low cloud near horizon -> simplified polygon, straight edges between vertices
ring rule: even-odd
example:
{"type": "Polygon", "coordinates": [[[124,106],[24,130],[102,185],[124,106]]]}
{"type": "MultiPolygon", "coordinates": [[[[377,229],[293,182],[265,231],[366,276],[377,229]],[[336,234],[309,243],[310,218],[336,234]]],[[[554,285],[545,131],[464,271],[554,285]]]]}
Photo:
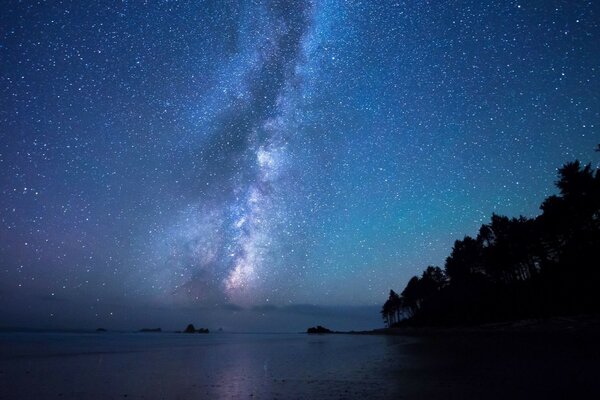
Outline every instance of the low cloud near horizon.
{"type": "Polygon", "coordinates": [[[101,327],[106,329],[125,330],[134,330],[159,327],[166,331],[184,329],[188,323],[192,323],[197,327],[206,327],[212,330],[222,329],[229,332],[301,332],[311,326],[322,325],[335,330],[365,330],[381,327],[382,323],[379,313],[380,305],[356,305],[330,306],[306,304],[275,305],[265,304],[245,308],[234,304],[221,304],[210,307],[195,306],[142,305],[120,304],[116,302],[103,302],[85,304],[64,298],[46,296],[42,297],[29,296],[20,298],[14,297],[5,301],[0,307],[0,317],[3,327],[13,327],[43,329],[95,329],[101,327]],[[15,307],[10,305],[16,302],[25,304],[29,312],[25,314],[14,313],[15,307]]]}

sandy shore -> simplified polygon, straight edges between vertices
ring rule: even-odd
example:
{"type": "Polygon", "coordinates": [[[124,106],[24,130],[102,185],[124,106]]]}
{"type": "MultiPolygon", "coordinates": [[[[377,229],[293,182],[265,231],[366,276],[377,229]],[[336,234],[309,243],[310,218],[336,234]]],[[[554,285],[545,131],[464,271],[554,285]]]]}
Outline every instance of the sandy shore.
{"type": "Polygon", "coordinates": [[[598,398],[600,394],[600,381],[597,376],[600,371],[600,346],[597,342],[597,335],[578,332],[491,332],[456,332],[445,335],[430,334],[416,343],[403,346],[402,352],[410,360],[411,368],[398,368],[395,375],[399,382],[407,382],[403,395],[407,398],[440,399],[553,399],[598,398]]]}

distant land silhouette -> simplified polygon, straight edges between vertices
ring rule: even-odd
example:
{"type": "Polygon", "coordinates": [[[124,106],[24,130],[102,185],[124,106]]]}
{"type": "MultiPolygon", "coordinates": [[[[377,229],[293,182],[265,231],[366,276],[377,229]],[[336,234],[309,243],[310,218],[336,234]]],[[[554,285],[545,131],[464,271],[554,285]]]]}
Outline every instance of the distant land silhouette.
{"type": "Polygon", "coordinates": [[[412,277],[400,295],[392,290],[380,312],[387,327],[416,326],[441,326],[462,325],[567,315],[596,314],[600,312],[600,171],[589,164],[582,166],[579,160],[565,164],[558,171],[559,180],[555,183],[560,193],[546,198],[540,206],[542,213],[536,218],[514,218],[493,214],[489,223],[481,226],[476,237],[467,236],[456,241],[442,268],[429,265],[421,275],[412,277]]]}

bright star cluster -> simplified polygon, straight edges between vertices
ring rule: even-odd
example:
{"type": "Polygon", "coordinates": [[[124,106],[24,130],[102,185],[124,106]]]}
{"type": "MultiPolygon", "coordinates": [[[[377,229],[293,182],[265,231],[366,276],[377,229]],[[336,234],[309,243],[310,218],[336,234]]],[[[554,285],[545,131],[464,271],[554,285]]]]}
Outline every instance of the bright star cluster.
{"type": "Polygon", "coordinates": [[[552,192],[556,168],[570,159],[598,162],[594,149],[600,141],[600,5],[593,1],[565,2],[296,0],[213,1],[23,2],[3,1],[0,16],[0,315],[6,320],[39,312],[57,319],[61,310],[72,309],[72,318],[107,320],[143,307],[237,308],[379,304],[391,288],[398,289],[428,264],[441,265],[455,240],[472,233],[494,213],[535,216],[541,200],[552,192]]]}

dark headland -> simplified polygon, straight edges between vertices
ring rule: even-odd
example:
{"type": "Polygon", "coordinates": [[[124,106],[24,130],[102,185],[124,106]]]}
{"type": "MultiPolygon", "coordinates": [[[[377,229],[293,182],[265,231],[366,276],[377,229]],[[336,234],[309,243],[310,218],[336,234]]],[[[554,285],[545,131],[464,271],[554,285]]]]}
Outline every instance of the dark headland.
{"type": "Polygon", "coordinates": [[[550,330],[554,331],[570,324],[573,330],[596,324],[594,316],[600,313],[600,169],[574,161],[558,169],[557,194],[546,198],[540,206],[541,214],[534,218],[519,217],[514,218],[493,214],[489,223],[481,225],[475,237],[468,236],[456,241],[442,268],[429,265],[421,275],[412,277],[399,295],[392,289],[381,310],[381,315],[389,333],[401,328],[500,330],[530,329],[539,331],[550,330]]]}

